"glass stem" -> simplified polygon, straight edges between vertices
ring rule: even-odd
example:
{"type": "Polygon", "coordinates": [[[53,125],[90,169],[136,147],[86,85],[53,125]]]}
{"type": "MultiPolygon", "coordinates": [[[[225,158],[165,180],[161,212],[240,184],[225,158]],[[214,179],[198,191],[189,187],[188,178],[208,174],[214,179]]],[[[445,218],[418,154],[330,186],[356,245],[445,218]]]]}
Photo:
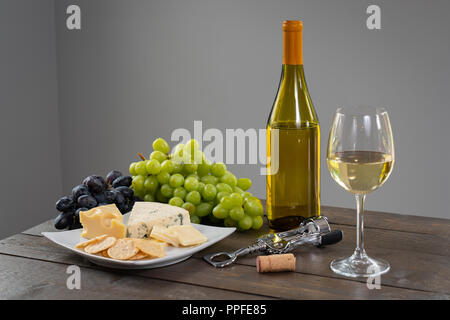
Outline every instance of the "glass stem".
{"type": "Polygon", "coordinates": [[[364,203],[366,195],[364,194],[358,194],[354,197],[356,198],[357,214],[356,237],[357,237],[356,246],[355,252],[354,255],[356,258],[364,258],[366,255],[364,247],[364,220],[363,222],[364,214],[364,203]]]}

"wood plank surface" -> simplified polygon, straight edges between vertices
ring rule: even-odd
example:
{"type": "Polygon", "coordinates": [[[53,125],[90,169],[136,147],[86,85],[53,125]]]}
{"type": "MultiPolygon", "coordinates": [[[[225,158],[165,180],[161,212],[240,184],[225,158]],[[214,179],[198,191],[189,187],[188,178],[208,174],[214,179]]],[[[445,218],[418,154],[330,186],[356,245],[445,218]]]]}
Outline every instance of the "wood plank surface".
{"type": "MultiPolygon", "coordinates": [[[[243,233],[237,232],[226,239],[194,255],[194,257],[178,264],[161,268],[146,270],[113,270],[96,266],[87,260],[53,243],[40,234],[45,231],[56,231],[51,220],[27,230],[22,233],[0,241],[0,276],[27,273],[29,282],[23,289],[5,293],[8,297],[35,298],[52,294],[38,285],[38,290],[33,289],[33,274],[37,273],[35,281],[39,283],[40,271],[44,279],[47,275],[40,269],[65,268],[70,264],[76,264],[83,268],[88,279],[95,283],[95,279],[108,288],[110,277],[124,277],[123,296],[145,297],[144,292],[129,292],[134,281],[149,281],[148,286],[158,286],[162,299],[186,299],[205,296],[210,299],[252,299],[271,298],[294,299],[450,299],[450,220],[412,216],[370,211],[365,212],[365,241],[368,254],[372,256],[387,259],[391,265],[391,271],[381,277],[381,290],[368,290],[365,279],[350,279],[334,274],[329,267],[330,261],[335,258],[350,255],[355,247],[355,210],[323,206],[322,214],[330,220],[333,229],[341,229],[344,233],[344,240],[337,245],[320,248],[309,246],[300,247],[295,250],[297,261],[295,272],[271,274],[258,274],[255,269],[255,256],[241,258],[234,265],[221,269],[214,268],[202,260],[203,254],[221,251],[232,251],[250,244],[259,236],[269,231],[266,223],[262,229],[243,233]],[[22,265],[15,273],[8,268],[13,268],[13,260],[22,265]]],[[[102,298],[104,291],[97,291],[88,284],[87,290],[92,291],[89,296],[102,298]]],[[[121,296],[122,286],[114,286],[117,296],[121,296]]],[[[54,281],[61,281],[68,276],[63,273],[54,281]]],[[[48,276],[49,288],[57,285],[48,276]]],[[[147,299],[156,299],[150,293],[147,299]]],[[[67,290],[64,286],[58,290],[67,290]]],[[[70,298],[72,292],[65,296],[70,298]]]]}
{"type": "Polygon", "coordinates": [[[0,255],[0,299],[83,299],[87,300],[100,299],[228,299],[231,294],[237,299],[251,300],[256,299],[268,299],[260,296],[227,291],[219,289],[186,284],[118,273],[113,270],[98,270],[80,266],[81,289],[68,289],[66,283],[69,276],[66,271],[69,264],[49,262],[40,260],[32,260],[20,257],[0,255]]]}
{"type": "MultiPolygon", "coordinates": [[[[182,262],[168,267],[146,270],[117,270],[116,272],[142,276],[154,279],[166,280],[245,293],[260,295],[267,297],[290,299],[447,299],[448,295],[439,293],[393,287],[382,284],[382,290],[368,290],[365,282],[352,281],[348,280],[298,272],[273,274],[258,274],[252,264],[245,265],[240,263],[223,269],[217,269],[208,265],[200,258],[192,258],[182,262]]],[[[14,254],[33,259],[83,266],[105,270],[92,264],[85,259],[51,242],[47,238],[25,235],[16,235],[0,242],[0,254],[14,254]]]]}

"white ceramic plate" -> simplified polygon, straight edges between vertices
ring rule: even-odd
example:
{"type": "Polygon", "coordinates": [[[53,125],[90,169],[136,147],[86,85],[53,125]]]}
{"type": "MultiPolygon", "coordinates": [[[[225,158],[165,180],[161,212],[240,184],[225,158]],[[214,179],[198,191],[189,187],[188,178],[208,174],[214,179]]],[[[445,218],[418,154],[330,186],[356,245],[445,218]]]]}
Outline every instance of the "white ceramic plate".
{"type": "MultiPolygon", "coordinates": [[[[218,227],[196,224],[191,224],[198,230],[205,235],[208,241],[200,245],[186,248],[178,248],[170,246],[166,246],[166,255],[165,257],[148,260],[135,260],[127,261],[117,260],[87,253],[76,248],[75,245],[87,239],[81,237],[82,229],[58,232],[42,232],[44,236],[55,243],[68,249],[79,255],[83,256],[93,263],[105,267],[123,269],[147,269],[161,267],[177,263],[187,259],[195,253],[200,251],[210,246],[232,234],[237,228],[222,227],[218,227]]],[[[124,215],[124,223],[126,224],[129,214],[124,215]]]]}

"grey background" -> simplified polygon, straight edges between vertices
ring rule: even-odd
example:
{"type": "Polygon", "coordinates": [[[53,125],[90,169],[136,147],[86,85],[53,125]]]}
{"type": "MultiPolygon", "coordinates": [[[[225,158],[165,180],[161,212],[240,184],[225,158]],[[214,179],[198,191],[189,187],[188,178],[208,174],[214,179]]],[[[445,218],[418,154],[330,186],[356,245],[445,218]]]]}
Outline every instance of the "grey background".
{"type": "MultiPolygon", "coordinates": [[[[0,238],[57,215],[53,208],[55,201],[90,174],[106,174],[111,168],[126,171],[130,162],[137,160],[136,152],[150,153],[153,139],[160,136],[169,139],[173,129],[180,128],[193,129],[194,120],[203,120],[203,128],[264,128],[270,111],[280,76],[282,47],[281,21],[287,19],[301,19],[304,23],[304,62],[309,89],[319,116],[322,132],[322,204],[354,208],[354,199],[332,180],[326,167],[325,156],[328,132],[335,109],[343,105],[367,104],[387,107],[391,116],[396,148],[396,162],[392,175],[383,187],[368,196],[366,209],[448,218],[446,198],[450,195],[450,172],[447,164],[450,159],[450,105],[450,43],[447,17],[450,7],[448,0],[423,1],[299,0],[248,0],[120,1],[40,0],[2,2],[2,38],[8,50],[0,53],[7,72],[2,72],[2,145],[5,156],[1,159],[9,183],[2,186],[3,215],[8,215],[8,224],[0,226],[0,238]],[[66,7],[77,3],[82,9],[82,31],[66,30],[66,7]],[[366,28],[366,8],[371,4],[379,4],[382,14],[382,30],[373,31],[366,28]],[[10,81],[15,77],[21,80],[19,84],[10,81]]],[[[252,192],[265,198],[265,178],[259,175],[259,165],[233,165],[230,169],[239,176],[249,176],[253,181],[252,192]]]]}

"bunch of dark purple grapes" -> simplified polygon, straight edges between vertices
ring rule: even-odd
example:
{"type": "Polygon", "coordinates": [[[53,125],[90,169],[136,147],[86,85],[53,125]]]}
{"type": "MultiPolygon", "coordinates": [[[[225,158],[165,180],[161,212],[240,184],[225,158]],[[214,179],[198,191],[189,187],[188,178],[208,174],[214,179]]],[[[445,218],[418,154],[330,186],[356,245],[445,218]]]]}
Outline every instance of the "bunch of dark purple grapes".
{"type": "Polygon", "coordinates": [[[115,204],[122,214],[129,212],[133,207],[136,200],[134,192],[130,187],[132,180],[131,176],[125,176],[119,171],[113,170],[107,174],[106,179],[97,175],[92,175],[85,178],[82,184],[75,186],[72,190],[72,195],[63,197],[56,202],[56,209],[60,212],[55,221],[55,228],[60,229],[76,229],[82,227],[79,218],[80,211],[86,211],[95,207],[111,204],[115,204]]]}

